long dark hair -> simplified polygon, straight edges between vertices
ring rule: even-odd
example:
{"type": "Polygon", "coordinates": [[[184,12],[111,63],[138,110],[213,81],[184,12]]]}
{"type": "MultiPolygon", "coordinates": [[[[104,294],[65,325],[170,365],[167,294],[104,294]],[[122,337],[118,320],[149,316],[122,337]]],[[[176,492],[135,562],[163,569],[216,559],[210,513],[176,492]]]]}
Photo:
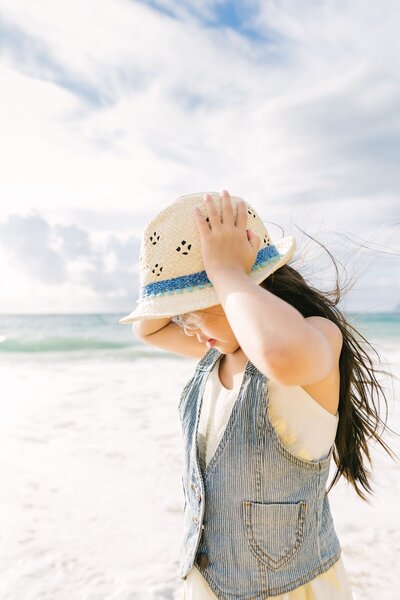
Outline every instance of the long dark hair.
{"type": "Polygon", "coordinates": [[[365,464],[363,453],[372,466],[368,443],[373,437],[392,458],[398,457],[382,439],[378,426],[391,430],[387,425],[388,406],[383,386],[376,380],[376,374],[381,373],[394,377],[390,372],[377,369],[363,345],[368,345],[380,359],[378,352],[366,338],[345,318],[344,314],[337,306],[344,294],[350,289],[349,285],[341,287],[336,259],[323,243],[316,241],[326,250],[333,262],[336,272],[336,284],[333,290],[325,292],[317,289],[307,282],[297,269],[292,266],[297,261],[292,259],[261,282],[260,286],[292,305],[305,317],[320,316],[330,319],[340,328],[343,338],[343,343],[339,361],[340,375],[339,423],[336,435],[333,456],[337,469],[333,479],[326,493],[334,486],[342,475],[351,483],[360,497],[367,502],[367,498],[361,487],[369,494],[373,494],[370,482],[371,474],[365,464]],[[380,417],[379,402],[379,395],[383,396],[386,407],[386,417],[384,422],[380,417]],[[377,408],[375,395],[378,401],[377,408]]]}

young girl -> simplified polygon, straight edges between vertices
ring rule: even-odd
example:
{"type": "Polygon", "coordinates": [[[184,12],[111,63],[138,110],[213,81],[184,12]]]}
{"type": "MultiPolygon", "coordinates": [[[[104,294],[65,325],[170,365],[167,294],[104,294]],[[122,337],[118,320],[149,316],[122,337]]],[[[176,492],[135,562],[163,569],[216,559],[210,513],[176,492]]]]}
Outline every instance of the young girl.
{"type": "Polygon", "coordinates": [[[178,408],[182,424],[184,448],[184,470],[182,479],[185,502],[180,569],[185,600],[263,600],[270,597],[280,600],[341,600],[353,598],[341,555],[341,546],[335,530],[327,493],[343,473],[362,499],[366,498],[359,486],[372,493],[361,452],[370,460],[367,442],[372,436],[391,454],[375,430],[381,421],[367,390],[384,392],[376,380],[371,364],[336,304],[311,286],[288,264],[297,246],[292,235],[272,243],[263,221],[249,204],[225,191],[221,194],[196,194],[180,197],[149,222],[143,234],[140,256],[140,293],[137,308],[119,322],[132,323],[135,334],[146,343],[200,360],[182,392],[178,408]],[[332,455],[338,469],[329,490],[326,486],[332,455]]]}

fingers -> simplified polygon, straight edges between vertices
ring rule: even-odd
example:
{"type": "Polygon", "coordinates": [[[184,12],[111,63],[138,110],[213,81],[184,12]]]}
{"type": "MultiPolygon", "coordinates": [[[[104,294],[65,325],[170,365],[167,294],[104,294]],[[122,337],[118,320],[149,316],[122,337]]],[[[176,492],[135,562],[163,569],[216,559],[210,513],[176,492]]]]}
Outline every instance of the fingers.
{"type": "Polygon", "coordinates": [[[239,200],[237,204],[237,208],[236,227],[244,229],[247,229],[247,222],[248,218],[247,207],[244,201],[240,200],[239,200]]]}
{"type": "Polygon", "coordinates": [[[207,213],[209,218],[210,226],[216,228],[222,223],[228,225],[234,226],[235,222],[235,218],[231,199],[228,190],[224,190],[220,193],[221,203],[221,218],[219,215],[214,203],[214,201],[210,194],[204,194],[204,198],[206,206],[207,213]]]}
{"type": "Polygon", "coordinates": [[[212,229],[216,228],[221,224],[221,220],[215,206],[214,201],[210,194],[205,193],[204,196],[205,203],[207,214],[209,219],[209,223],[212,229]]]}
{"type": "Polygon", "coordinates": [[[203,216],[199,208],[195,206],[194,211],[195,218],[198,226],[198,227],[200,235],[206,235],[210,233],[210,229],[209,224],[203,216]]]}
{"type": "Polygon", "coordinates": [[[227,190],[223,190],[220,194],[221,202],[221,218],[219,215],[213,200],[210,194],[205,193],[203,197],[205,202],[206,210],[209,221],[209,226],[206,221],[206,220],[201,217],[201,213],[197,208],[195,211],[196,217],[199,225],[203,225],[203,231],[210,228],[216,229],[221,223],[226,225],[235,226],[239,228],[246,229],[247,223],[247,208],[245,203],[241,200],[238,201],[237,206],[236,221],[232,202],[229,192],[227,190]]]}
{"type": "Polygon", "coordinates": [[[232,203],[230,196],[227,190],[223,190],[221,194],[220,193],[221,201],[222,223],[229,225],[234,226],[235,220],[232,203]]]}

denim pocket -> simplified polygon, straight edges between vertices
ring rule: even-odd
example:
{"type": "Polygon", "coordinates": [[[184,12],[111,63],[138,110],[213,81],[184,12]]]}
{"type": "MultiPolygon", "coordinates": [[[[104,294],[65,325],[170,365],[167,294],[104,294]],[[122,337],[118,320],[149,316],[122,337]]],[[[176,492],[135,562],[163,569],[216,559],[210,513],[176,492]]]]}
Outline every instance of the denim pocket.
{"type": "Polygon", "coordinates": [[[301,501],[297,503],[262,503],[245,500],[243,504],[243,516],[247,541],[252,552],[257,558],[273,570],[277,570],[290,561],[298,550],[304,535],[304,522],[307,505],[306,501],[301,501]]]}

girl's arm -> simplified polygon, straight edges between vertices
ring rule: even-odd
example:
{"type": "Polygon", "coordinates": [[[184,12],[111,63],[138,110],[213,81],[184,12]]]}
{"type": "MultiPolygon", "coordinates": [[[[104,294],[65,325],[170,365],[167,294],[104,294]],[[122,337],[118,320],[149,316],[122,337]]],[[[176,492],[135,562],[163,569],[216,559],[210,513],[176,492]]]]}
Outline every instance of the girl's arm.
{"type": "Polygon", "coordinates": [[[168,316],[167,318],[147,319],[143,319],[136,321],[132,323],[132,329],[136,337],[140,338],[154,333],[158,331],[170,323],[171,319],[168,316]]]}
{"type": "Polygon", "coordinates": [[[136,336],[145,343],[182,356],[199,359],[208,351],[206,344],[199,342],[196,336],[187,336],[181,327],[175,323],[169,318],[161,319],[143,319],[132,324],[132,328],[136,336]]]}

